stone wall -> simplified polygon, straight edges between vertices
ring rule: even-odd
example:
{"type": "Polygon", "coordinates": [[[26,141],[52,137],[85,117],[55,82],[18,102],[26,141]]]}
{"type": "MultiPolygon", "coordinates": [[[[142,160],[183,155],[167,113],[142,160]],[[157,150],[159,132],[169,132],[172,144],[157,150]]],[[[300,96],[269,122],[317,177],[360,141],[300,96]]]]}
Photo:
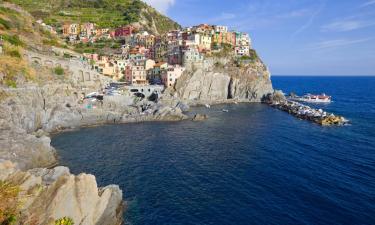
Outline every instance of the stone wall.
{"type": "Polygon", "coordinates": [[[68,73],[69,77],[75,85],[87,86],[100,85],[105,85],[109,83],[111,79],[103,76],[96,71],[97,70],[92,69],[90,65],[85,62],[75,58],[69,59],[65,59],[55,56],[51,55],[47,55],[36,53],[37,52],[26,51],[24,54],[24,58],[29,61],[29,63],[36,65],[44,66],[50,68],[61,67],[68,73]]]}

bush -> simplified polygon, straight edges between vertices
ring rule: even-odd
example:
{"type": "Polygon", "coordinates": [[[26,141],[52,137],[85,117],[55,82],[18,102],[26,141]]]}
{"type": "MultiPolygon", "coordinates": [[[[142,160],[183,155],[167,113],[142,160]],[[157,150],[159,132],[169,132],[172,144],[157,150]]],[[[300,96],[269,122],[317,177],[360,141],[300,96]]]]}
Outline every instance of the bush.
{"type": "Polygon", "coordinates": [[[12,51],[8,51],[7,54],[12,57],[21,58],[21,55],[18,50],[10,50],[12,51]]]}
{"type": "Polygon", "coordinates": [[[61,67],[57,67],[54,69],[54,73],[57,75],[61,75],[60,76],[64,74],[65,72],[63,68],[61,67]]]}
{"type": "Polygon", "coordinates": [[[64,217],[62,218],[61,218],[55,221],[55,225],[74,225],[74,223],[73,219],[72,219],[68,217],[64,217]]]}

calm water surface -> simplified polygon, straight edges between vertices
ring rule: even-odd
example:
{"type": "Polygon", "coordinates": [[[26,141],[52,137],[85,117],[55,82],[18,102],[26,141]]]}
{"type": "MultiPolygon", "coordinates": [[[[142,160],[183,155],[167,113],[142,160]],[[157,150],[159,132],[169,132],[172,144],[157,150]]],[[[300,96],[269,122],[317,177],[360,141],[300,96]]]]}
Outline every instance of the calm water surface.
{"type": "Polygon", "coordinates": [[[87,172],[96,175],[99,185],[119,184],[122,189],[129,208],[125,214],[126,224],[196,224],[200,225],[213,224],[227,225],[238,224],[375,224],[375,78],[363,78],[273,77],[274,88],[300,93],[326,93],[333,96],[335,102],[320,107],[345,116],[353,122],[351,126],[331,128],[325,128],[305,121],[301,121],[285,113],[261,104],[244,104],[213,107],[208,113],[211,117],[205,122],[148,123],[108,126],[82,129],[78,131],[61,134],[53,138],[52,144],[58,149],[62,164],[70,167],[73,173],[87,172]],[[224,108],[230,109],[228,114],[220,111],[224,108]]]}

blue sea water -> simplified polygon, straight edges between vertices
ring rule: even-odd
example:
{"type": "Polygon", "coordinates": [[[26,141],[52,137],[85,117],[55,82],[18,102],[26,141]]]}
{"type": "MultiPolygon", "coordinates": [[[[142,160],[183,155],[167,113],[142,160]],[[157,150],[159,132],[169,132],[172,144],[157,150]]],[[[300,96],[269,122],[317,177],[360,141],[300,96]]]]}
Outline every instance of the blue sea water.
{"type": "Polygon", "coordinates": [[[306,121],[299,120],[285,113],[261,104],[222,105],[213,107],[210,111],[199,108],[194,110],[207,112],[211,118],[202,122],[187,121],[171,123],[160,122],[106,126],[91,128],[61,134],[53,138],[52,143],[58,150],[61,164],[70,167],[73,173],[87,172],[96,175],[99,186],[118,183],[123,191],[128,207],[125,213],[126,224],[177,224],[207,225],[212,224],[226,225],[237,224],[325,224],[329,225],[338,224],[370,225],[375,223],[375,78],[365,77],[273,77],[274,87],[287,93],[292,91],[299,94],[308,93],[325,93],[333,96],[334,102],[328,105],[321,105],[325,110],[345,116],[352,121],[352,125],[341,127],[322,127],[306,121]],[[229,113],[220,112],[224,108],[229,109],[229,113]]]}

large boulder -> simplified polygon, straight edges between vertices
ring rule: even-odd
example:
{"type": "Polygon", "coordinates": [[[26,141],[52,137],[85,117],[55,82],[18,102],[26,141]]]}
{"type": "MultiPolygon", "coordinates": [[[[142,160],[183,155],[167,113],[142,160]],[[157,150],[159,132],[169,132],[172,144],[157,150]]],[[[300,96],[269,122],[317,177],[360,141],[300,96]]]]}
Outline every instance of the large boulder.
{"type": "Polygon", "coordinates": [[[121,224],[123,208],[122,193],[118,186],[112,185],[102,188],[98,188],[94,175],[82,174],[77,176],[70,174],[69,169],[65,167],[57,167],[53,169],[35,169],[24,172],[17,169],[15,165],[7,160],[0,162],[0,180],[4,181],[20,188],[19,199],[12,199],[15,201],[22,201],[18,209],[19,215],[17,219],[17,224],[52,224],[57,220],[64,217],[71,218],[75,224],[90,225],[114,225],[121,224]]]}

